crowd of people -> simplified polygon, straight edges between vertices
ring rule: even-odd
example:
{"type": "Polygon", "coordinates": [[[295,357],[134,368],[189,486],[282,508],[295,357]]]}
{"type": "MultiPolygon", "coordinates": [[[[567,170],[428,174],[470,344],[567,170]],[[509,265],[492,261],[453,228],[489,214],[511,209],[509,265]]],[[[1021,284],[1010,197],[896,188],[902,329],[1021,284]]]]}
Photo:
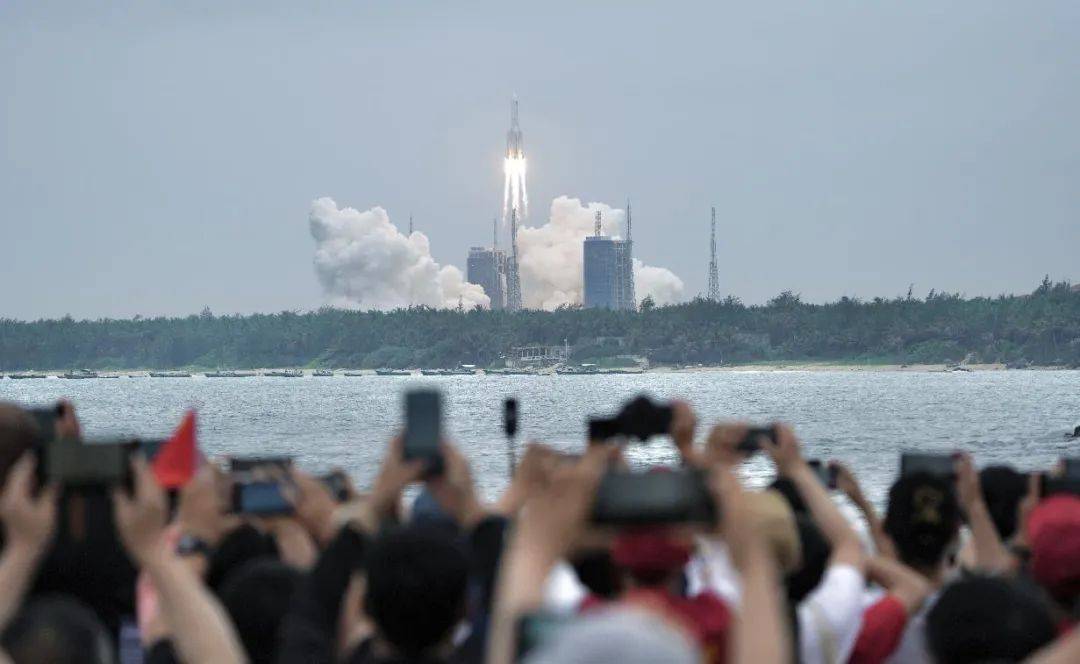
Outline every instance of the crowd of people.
{"type": "Polygon", "coordinates": [[[204,461],[182,487],[163,486],[141,451],[130,455],[131,481],[105,486],[58,484],[39,468],[37,451],[48,440],[79,440],[83,434],[73,405],[62,401],[48,431],[22,406],[0,403],[0,519],[3,530],[0,570],[0,659],[16,662],[338,662],[391,664],[640,662],[849,663],[1080,662],[1080,497],[1067,490],[1044,496],[1045,477],[1000,466],[977,470],[973,458],[958,452],[950,473],[904,473],[892,484],[883,517],[863,494],[853,470],[832,461],[834,487],[808,462],[794,429],[780,423],[756,442],[775,467],[776,479],[764,490],[749,490],[740,480],[747,426],[719,423],[704,433],[687,403],[673,402],[669,433],[683,468],[633,468],[638,473],[693,471],[707,489],[711,520],[634,518],[617,526],[592,519],[597,493],[607,474],[628,467],[618,440],[583,440],[581,455],[564,455],[538,442],[527,445],[504,492],[492,503],[480,499],[467,460],[450,441],[443,441],[438,472],[422,459],[406,459],[401,438],[391,440],[372,486],[337,491],[295,466],[282,471],[291,509],[268,517],[236,512],[230,499],[231,474],[213,460],[204,461]],[[853,522],[837,504],[842,493],[861,517],[853,522]],[[411,485],[420,489],[407,506],[403,496],[411,485]]]}

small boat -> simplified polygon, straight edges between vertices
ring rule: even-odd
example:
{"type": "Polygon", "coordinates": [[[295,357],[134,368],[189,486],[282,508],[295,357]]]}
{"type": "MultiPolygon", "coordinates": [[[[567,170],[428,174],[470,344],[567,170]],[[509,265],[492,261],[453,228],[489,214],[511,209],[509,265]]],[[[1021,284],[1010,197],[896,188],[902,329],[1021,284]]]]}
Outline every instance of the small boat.
{"type": "Polygon", "coordinates": [[[149,377],[158,378],[189,378],[193,375],[187,372],[177,371],[165,371],[159,372],[151,371],[149,373],[149,377]]]}
{"type": "Polygon", "coordinates": [[[68,371],[61,375],[61,378],[73,380],[99,378],[99,374],[96,372],[84,369],[77,369],[68,371]]]}
{"type": "Polygon", "coordinates": [[[410,371],[384,368],[380,369],[376,369],[376,374],[380,376],[409,376],[413,374],[410,371]]]}
{"type": "Polygon", "coordinates": [[[317,369],[311,374],[315,377],[332,377],[335,375],[333,370],[326,369],[317,369]]]}
{"type": "Polygon", "coordinates": [[[251,371],[219,370],[220,371],[205,372],[204,375],[207,378],[239,378],[252,377],[256,375],[255,372],[251,371]]]}
{"type": "Polygon", "coordinates": [[[446,371],[446,375],[475,375],[476,371],[475,367],[470,368],[466,366],[462,366],[462,367],[446,371]]]}
{"type": "Polygon", "coordinates": [[[273,370],[265,372],[261,375],[268,377],[276,377],[297,378],[303,376],[303,372],[298,369],[287,369],[283,370],[273,370]]]}
{"type": "Polygon", "coordinates": [[[442,376],[449,375],[449,371],[444,369],[422,369],[421,374],[425,376],[442,376]]]}
{"type": "Polygon", "coordinates": [[[15,380],[38,379],[43,379],[47,378],[47,375],[42,373],[28,372],[24,372],[22,373],[8,374],[8,378],[15,380]]]}
{"type": "Polygon", "coordinates": [[[364,372],[359,370],[353,370],[349,371],[343,371],[343,375],[347,377],[362,377],[368,374],[364,372]]]}

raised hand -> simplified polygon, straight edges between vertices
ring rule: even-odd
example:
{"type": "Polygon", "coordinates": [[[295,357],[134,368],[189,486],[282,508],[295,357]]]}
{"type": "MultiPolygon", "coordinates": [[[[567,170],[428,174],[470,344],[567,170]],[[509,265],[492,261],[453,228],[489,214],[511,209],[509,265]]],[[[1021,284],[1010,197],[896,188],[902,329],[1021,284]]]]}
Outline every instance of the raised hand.
{"type": "Polygon", "coordinates": [[[42,552],[51,540],[56,528],[58,488],[54,485],[47,486],[36,498],[33,494],[36,460],[32,453],[26,451],[10,469],[0,500],[0,519],[4,522],[6,547],[17,547],[36,556],[42,552]]]}
{"type": "Polygon", "coordinates": [[[131,460],[133,479],[133,492],[131,496],[121,488],[115,488],[112,493],[117,529],[126,550],[141,567],[146,567],[160,560],[166,552],[163,536],[166,524],[167,506],[165,492],[157,483],[142,453],[136,453],[131,460]]]}
{"type": "Polygon", "coordinates": [[[445,469],[441,475],[428,481],[428,489],[447,513],[454,517],[458,524],[467,528],[475,524],[482,514],[482,508],[477,498],[470,467],[467,460],[456,447],[445,441],[440,446],[445,469]]]}
{"type": "Polygon", "coordinates": [[[800,444],[793,430],[787,424],[774,424],[775,442],[764,436],[760,437],[760,446],[773,460],[780,475],[789,475],[800,467],[807,464],[802,455],[800,444]]]}
{"type": "Polygon", "coordinates": [[[375,479],[370,496],[371,506],[378,517],[396,516],[401,495],[405,487],[421,479],[425,471],[425,461],[421,459],[405,460],[403,454],[404,440],[399,436],[391,440],[379,471],[375,479]]]}

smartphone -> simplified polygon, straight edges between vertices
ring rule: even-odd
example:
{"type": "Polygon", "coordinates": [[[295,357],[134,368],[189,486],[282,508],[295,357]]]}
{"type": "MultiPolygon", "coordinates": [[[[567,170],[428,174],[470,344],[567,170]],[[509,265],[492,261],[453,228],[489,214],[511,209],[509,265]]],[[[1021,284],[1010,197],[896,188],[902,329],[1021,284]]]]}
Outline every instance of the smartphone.
{"type": "Polygon", "coordinates": [[[775,444],[776,440],[776,434],[775,427],[771,425],[764,427],[750,427],[743,438],[737,446],[737,450],[748,455],[756,453],[760,450],[759,438],[763,436],[775,444]]]}
{"type": "Polygon", "coordinates": [[[835,490],[837,487],[837,470],[836,466],[820,461],[822,460],[814,459],[807,462],[818,478],[825,487],[830,490],[835,490]]]}
{"type": "Polygon", "coordinates": [[[294,461],[294,457],[286,455],[281,455],[277,456],[229,457],[229,470],[233,473],[240,473],[249,472],[259,468],[267,468],[278,469],[286,472],[292,469],[294,461]]]}
{"type": "Polygon", "coordinates": [[[436,473],[441,471],[442,458],[439,446],[441,438],[441,393],[434,390],[414,390],[405,394],[405,416],[406,422],[403,449],[405,459],[427,459],[429,464],[429,472],[436,473]]]}
{"type": "Polygon", "coordinates": [[[289,514],[293,513],[294,507],[287,498],[284,491],[284,483],[275,481],[234,482],[232,489],[232,509],[233,513],[261,516],[267,516],[289,514]]]}
{"type": "Polygon", "coordinates": [[[318,480],[326,487],[337,502],[344,502],[349,499],[348,480],[345,474],[340,471],[334,471],[318,477],[318,480]]]}
{"type": "Polygon", "coordinates": [[[1054,495],[1065,494],[1080,496],[1080,477],[1074,476],[1051,476],[1045,473],[1041,475],[1039,496],[1043,498],[1054,495]]]}
{"type": "Polygon", "coordinates": [[[1073,458],[1062,458],[1063,472],[1063,476],[1067,478],[1080,478],[1080,458],[1075,457],[1073,458]]]}
{"type": "Polygon", "coordinates": [[[100,486],[124,486],[130,488],[132,484],[130,464],[130,454],[138,448],[138,443],[129,440],[106,442],[86,442],[66,440],[51,440],[46,442],[42,450],[44,459],[40,462],[44,469],[43,477],[47,481],[73,487],[100,486]]]}
{"type": "Polygon", "coordinates": [[[513,398],[507,398],[504,402],[503,425],[505,434],[508,438],[512,438],[516,435],[518,428],[518,407],[517,400],[513,398]]]}
{"type": "Polygon", "coordinates": [[[950,454],[920,453],[906,452],[901,454],[900,463],[900,472],[901,478],[915,473],[925,473],[950,480],[955,479],[955,455],[950,454]]]}
{"type": "Polygon", "coordinates": [[[704,473],[696,469],[681,469],[669,472],[634,473],[621,471],[609,472],[601,480],[593,506],[591,519],[594,524],[617,525],[635,525],[677,523],[716,523],[718,510],[706,485],[704,473]]]}
{"type": "Polygon", "coordinates": [[[591,443],[605,442],[620,435],[620,424],[618,418],[593,418],[588,420],[588,435],[587,440],[591,443]]]}

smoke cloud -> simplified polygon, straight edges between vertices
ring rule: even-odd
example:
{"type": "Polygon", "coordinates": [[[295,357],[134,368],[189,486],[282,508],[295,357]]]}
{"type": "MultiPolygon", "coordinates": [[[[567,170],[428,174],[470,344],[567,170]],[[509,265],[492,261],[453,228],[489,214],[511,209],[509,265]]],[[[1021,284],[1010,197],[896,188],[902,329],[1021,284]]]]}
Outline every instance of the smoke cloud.
{"type": "MultiPolygon", "coordinates": [[[[521,227],[518,231],[518,246],[524,305],[528,308],[554,309],[562,305],[581,304],[583,297],[583,274],[582,259],[584,238],[594,232],[595,213],[600,210],[602,219],[602,233],[621,237],[626,211],[595,202],[582,205],[580,199],[561,196],[552,201],[548,222],[538,227],[521,227]]],[[[634,267],[635,293],[639,303],[648,295],[659,305],[674,303],[680,299],[684,288],[683,280],[666,268],[648,266],[635,258],[634,267]]]]}
{"type": "Polygon", "coordinates": [[[363,212],[349,207],[341,208],[329,197],[313,200],[309,215],[310,232],[316,243],[314,265],[319,281],[332,304],[351,308],[388,309],[418,305],[440,308],[458,307],[459,300],[467,309],[478,305],[489,307],[490,300],[481,287],[466,282],[461,271],[455,266],[440,266],[431,256],[428,238],[421,231],[405,236],[390,221],[386,211],[378,206],[363,212]]]}

